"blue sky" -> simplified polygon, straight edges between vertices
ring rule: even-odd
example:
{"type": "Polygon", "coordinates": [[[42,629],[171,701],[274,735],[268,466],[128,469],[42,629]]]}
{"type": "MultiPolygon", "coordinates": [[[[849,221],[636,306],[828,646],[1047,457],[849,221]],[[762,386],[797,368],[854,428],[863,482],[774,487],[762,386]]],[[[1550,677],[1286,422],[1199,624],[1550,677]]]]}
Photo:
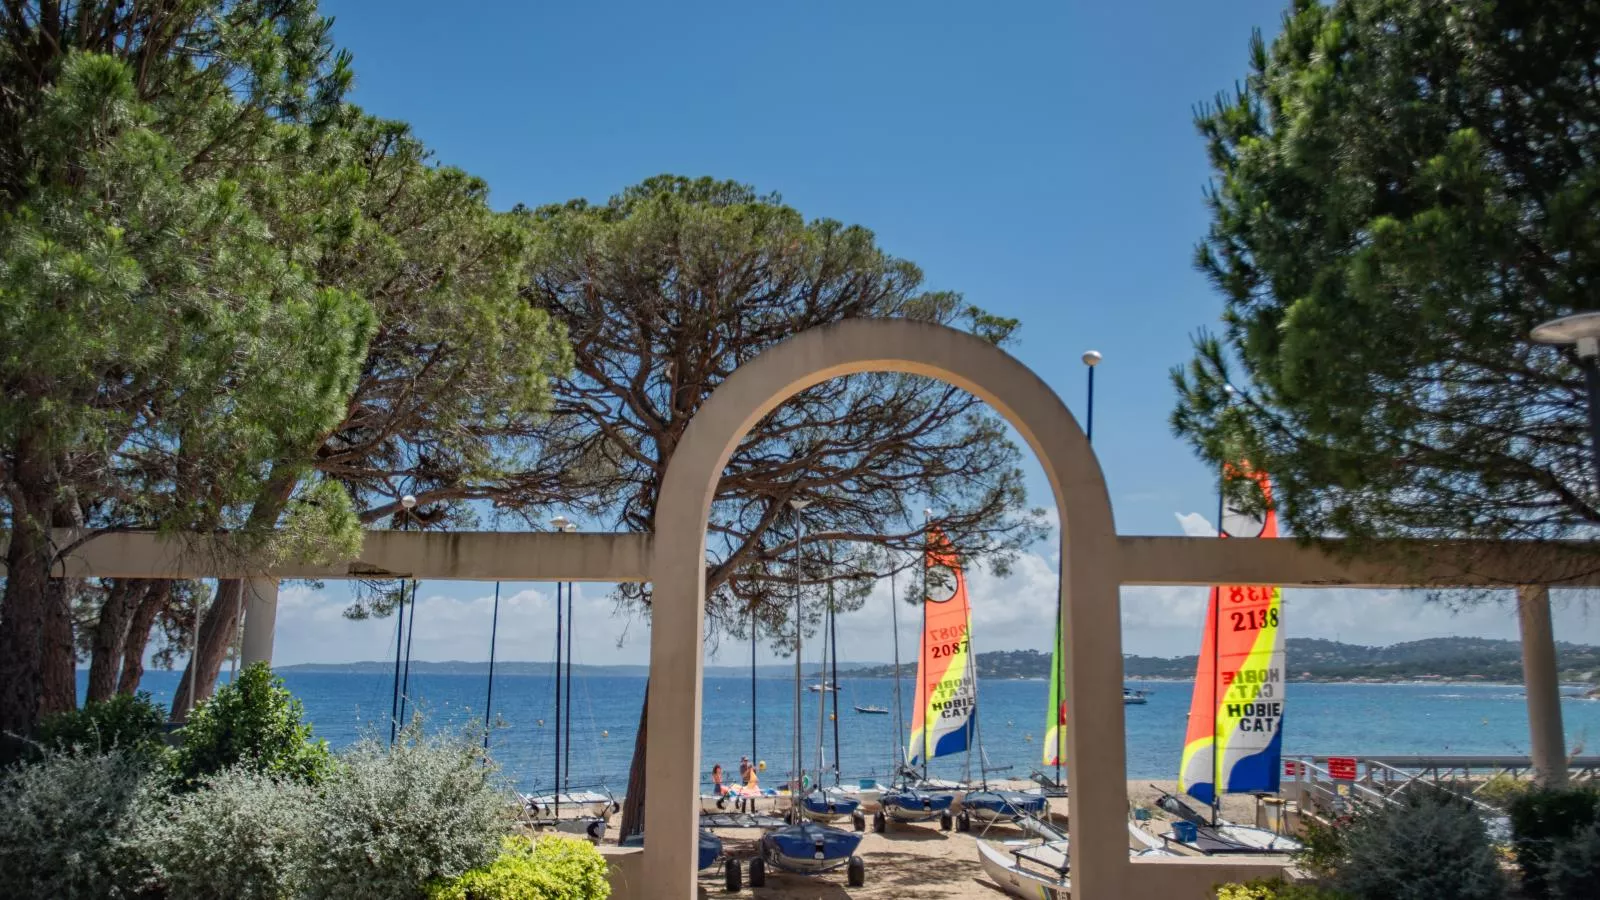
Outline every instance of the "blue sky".
{"type": "MultiPolygon", "coordinates": [[[[332,0],[336,41],[355,53],[356,101],[378,114],[408,121],[441,160],[487,179],[498,207],[604,197],[660,172],[736,179],[778,194],[809,217],[828,217],[873,228],[886,250],[922,265],[930,288],[961,291],[973,303],[1023,322],[1015,352],[1082,414],[1085,390],[1081,351],[1099,349],[1095,435],[1121,533],[1180,533],[1178,515],[1215,509],[1214,478],[1169,431],[1170,368],[1188,361],[1191,334],[1216,322],[1222,304],[1191,264],[1192,249],[1207,225],[1201,193],[1209,174],[1192,109],[1244,75],[1251,28],[1275,32],[1285,0],[990,3],[835,2],[460,4],[458,17],[418,0],[332,0]]],[[[1337,592],[1291,618],[1290,633],[1378,643],[1449,633],[1514,636],[1511,611],[1491,608],[1458,618],[1398,594],[1337,592]]],[[[278,655],[283,662],[382,657],[392,624],[339,622],[344,592],[295,589],[280,613],[278,655]]],[[[1044,647],[1031,607],[1053,605],[1054,557],[1044,547],[1007,582],[974,582],[976,632],[991,648],[1044,647]],[[982,588],[1007,601],[985,610],[982,588]]],[[[419,658],[485,658],[490,585],[424,585],[416,652],[419,658]]],[[[1124,619],[1130,652],[1193,653],[1204,591],[1128,591],[1124,619]]],[[[646,624],[614,618],[603,588],[582,590],[584,661],[637,661],[646,654],[646,624]]],[[[545,658],[550,586],[520,585],[512,658],[545,658]]],[[[867,612],[843,641],[845,658],[871,658],[888,617],[867,612]]],[[[1560,637],[1600,642],[1600,628],[1575,608],[1559,615],[1560,637]]],[[[1030,466],[1034,502],[1049,505],[1043,476],[1030,466]]]]}

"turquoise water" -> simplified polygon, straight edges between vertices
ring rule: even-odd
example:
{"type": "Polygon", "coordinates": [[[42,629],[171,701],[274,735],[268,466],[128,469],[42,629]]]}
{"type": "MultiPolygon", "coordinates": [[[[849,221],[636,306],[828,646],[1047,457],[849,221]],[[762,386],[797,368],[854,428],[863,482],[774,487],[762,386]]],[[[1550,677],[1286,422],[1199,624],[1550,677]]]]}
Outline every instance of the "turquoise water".
{"type": "MultiPolygon", "coordinates": [[[[1434,754],[1527,754],[1529,747],[1521,686],[1446,684],[1291,684],[1285,723],[1285,753],[1328,755],[1434,754]]],[[[578,678],[573,688],[572,786],[604,785],[620,792],[625,785],[645,679],[635,677],[578,678]]],[[[554,746],[553,679],[535,675],[496,676],[493,713],[503,724],[493,733],[491,750],[503,769],[527,791],[550,784],[554,746]]],[[[284,675],[287,686],[300,698],[318,734],[339,747],[371,734],[387,740],[393,684],[390,674],[290,673],[284,675]]],[[[996,777],[1024,778],[1037,767],[1049,685],[1043,681],[993,681],[979,684],[980,729],[991,767],[1012,766],[996,777]]],[[[1124,707],[1129,779],[1175,778],[1191,689],[1188,683],[1130,681],[1128,686],[1150,690],[1148,705],[1124,707]]],[[[893,717],[856,714],[853,705],[893,707],[892,680],[841,676],[840,710],[842,770],[848,778],[886,774],[892,755],[893,717]]],[[[740,755],[751,752],[750,679],[707,678],[702,729],[702,766],[708,773],[713,763],[736,769],[740,755]]],[[[482,721],[487,679],[480,675],[411,675],[411,694],[435,729],[482,721]]],[[[759,679],[756,758],[768,762],[767,784],[789,767],[793,698],[792,680],[759,679]]],[[[1569,699],[1562,706],[1569,750],[1585,744],[1587,753],[1600,753],[1600,702],[1569,699]]],[[[805,694],[803,731],[808,768],[814,764],[818,694],[805,694]]],[[[165,704],[178,679],[175,673],[157,671],[145,675],[145,688],[165,704]]],[[[935,761],[934,772],[949,776],[961,775],[964,759],[935,761]]],[[[833,759],[831,729],[826,754],[833,759]]]]}

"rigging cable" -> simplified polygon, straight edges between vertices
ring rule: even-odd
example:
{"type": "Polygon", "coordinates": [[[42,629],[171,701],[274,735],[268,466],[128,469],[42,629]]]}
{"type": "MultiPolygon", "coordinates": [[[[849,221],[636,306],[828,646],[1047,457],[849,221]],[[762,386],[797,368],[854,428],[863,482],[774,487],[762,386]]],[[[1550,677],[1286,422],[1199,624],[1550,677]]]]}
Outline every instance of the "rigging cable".
{"type": "Polygon", "coordinates": [[[494,669],[495,665],[498,617],[500,598],[501,584],[497,581],[495,585],[491,630],[491,642],[488,667],[488,678],[484,719],[484,731],[483,746],[486,756],[489,749],[492,707],[494,669]]]}

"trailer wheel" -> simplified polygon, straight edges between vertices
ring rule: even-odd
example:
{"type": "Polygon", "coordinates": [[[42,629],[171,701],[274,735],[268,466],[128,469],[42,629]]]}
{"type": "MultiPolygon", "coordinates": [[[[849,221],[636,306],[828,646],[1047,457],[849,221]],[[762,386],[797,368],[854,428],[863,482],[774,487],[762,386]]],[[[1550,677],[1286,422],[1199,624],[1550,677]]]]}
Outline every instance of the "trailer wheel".
{"type": "Polygon", "coordinates": [[[971,824],[969,815],[964,812],[958,815],[956,821],[956,827],[958,832],[965,833],[970,832],[971,824]]]}
{"type": "Polygon", "coordinates": [[[886,815],[880,811],[874,814],[873,819],[873,830],[875,833],[882,834],[886,832],[887,822],[886,815]]]}
{"type": "Polygon", "coordinates": [[[947,811],[940,815],[939,826],[941,831],[947,832],[951,830],[953,825],[953,821],[951,816],[947,811]]]}
{"type": "Polygon", "coordinates": [[[865,832],[866,824],[864,815],[858,811],[852,814],[851,818],[853,831],[858,832],[865,832]]]}
{"type": "Polygon", "coordinates": [[[761,888],[766,886],[766,876],[764,859],[760,857],[752,858],[749,865],[749,883],[752,888],[761,888]]]}
{"type": "Polygon", "coordinates": [[[728,893],[736,893],[740,891],[742,886],[742,873],[738,860],[730,859],[725,862],[725,887],[728,893]]]}
{"type": "Polygon", "coordinates": [[[864,860],[859,856],[851,856],[848,862],[847,873],[847,884],[851,887],[862,887],[865,882],[865,869],[864,860]]]}

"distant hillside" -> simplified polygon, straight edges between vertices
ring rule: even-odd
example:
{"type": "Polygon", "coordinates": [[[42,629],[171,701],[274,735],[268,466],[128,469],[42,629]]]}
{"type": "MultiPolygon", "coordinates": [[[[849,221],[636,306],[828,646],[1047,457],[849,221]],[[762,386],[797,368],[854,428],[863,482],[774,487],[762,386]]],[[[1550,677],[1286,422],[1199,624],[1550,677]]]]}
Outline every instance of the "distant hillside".
{"type": "MultiPolygon", "coordinates": [[[[1320,639],[1293,638],[1286,640],[1285,654],[1290,681],[1382,681],[1442,679],[1520,682],[1522,678],[1520,648],[1518,642],[1477,638],[1435,638],[1375,648],[1320,639]]],[[[1049,674],[1049,654],[1033,650],[979,652],[976,660],[979,679],[1046,678],[1049,674]]],[[[1125,655],[1124,664],[1125,678],[1190,679],[1195,675],[1197,656],[1170,658],[1125,655]]],[[[1557,653],[1564,681],[1600,681],[1600,648],[1558,642],[1557,653]]],[[[891,666],[880,666],[851,673],[853,677],[892,677],[891,666]]],[[[914,661],[902,668],[909,671],[914,661]]]]}
{"type": "MultiPolygon", "coordinates": [[[[328,673],[393,674],[394,659],[345,663],[306,663],[273,667],[280,673],[328,673]]],[[[488,667],[486,661],[425,661],[413,660],[410,664],[410,672],[433,675],[486,675],[488,667]]],[[[643,677],[648,675],[648,665],[579,665],[572,666],[574,677],[643,677]]],[[[547,661],[504,661],[495,663],[496,678],[502,675],[553,675],[555,663],[547,661]]],[[[709,677],[750,677],[749,666],[706,666],[703,673],[709,677]]],[[[793,663],[758,666],[757,673],[760,678],[793,678],[794,672],[793,663]]],[[[879,663],[849,664],[841,661],[838,666],[840,673],[851,672],[864,667],[879,667],[879,663]]],[[[820,679],[815,662],[805,664],[805,678],[820,679]]],[[[893,666],[882,666],[887,672],[893,666]]]]}

